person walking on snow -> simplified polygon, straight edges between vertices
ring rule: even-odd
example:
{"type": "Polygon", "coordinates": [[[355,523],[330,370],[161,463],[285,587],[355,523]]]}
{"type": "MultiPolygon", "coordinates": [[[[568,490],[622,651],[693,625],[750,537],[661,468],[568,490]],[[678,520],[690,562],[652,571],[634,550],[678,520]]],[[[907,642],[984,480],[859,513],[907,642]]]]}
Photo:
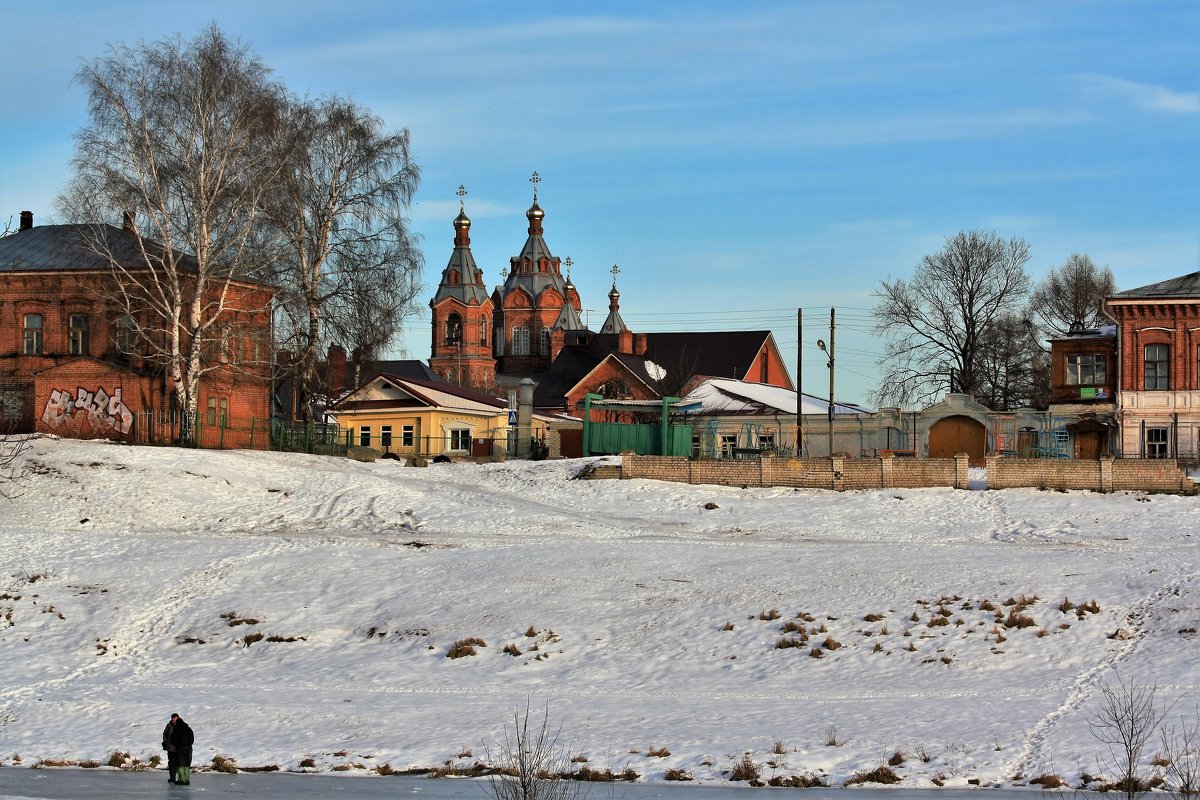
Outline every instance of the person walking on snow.
{"type": "Polygon", "coordinates": [[[178,718],[178,714],[172,714],[168,723],[163,731],[162,746],[167,753],[168,783],[176,783],[176,770],[178,765],[177,752],[172,741],[173,730],[178,718]]]}
{"type": "Polygon", "coordinates": [[[176,752],[176,784],[183,785],[190,785],[190,772],[194,739],[193,731],[178,714],[173,714],[174,723],[171,734],[170,741],[176,752]]]}

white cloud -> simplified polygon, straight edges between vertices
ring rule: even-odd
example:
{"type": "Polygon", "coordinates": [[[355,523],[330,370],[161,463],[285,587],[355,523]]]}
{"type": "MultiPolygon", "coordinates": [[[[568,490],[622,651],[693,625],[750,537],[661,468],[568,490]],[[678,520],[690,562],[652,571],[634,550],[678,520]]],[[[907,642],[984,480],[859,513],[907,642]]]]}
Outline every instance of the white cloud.
{"type": "Polygon", "coordinates": [[[1083,74],[1076,77],[1089,92],[1125,99],[1134,106],[1145,110],[1170,113],[1200,113],[1200,92],[1178,91],[1164,87],[1140,83],[1115,77],[1093,74],[1083,74]]]}

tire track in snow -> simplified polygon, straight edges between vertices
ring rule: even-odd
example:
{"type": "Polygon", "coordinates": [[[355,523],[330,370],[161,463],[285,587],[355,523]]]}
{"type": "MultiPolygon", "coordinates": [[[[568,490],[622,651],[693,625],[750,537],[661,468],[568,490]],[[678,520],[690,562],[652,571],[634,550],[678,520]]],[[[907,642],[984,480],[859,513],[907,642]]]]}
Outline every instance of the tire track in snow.
{"type": "Polygon", "coordinates": [[[1050,757],[1045,754],[1048,739],[1053,729],[1063,717],[1083,706],[1093,694],[1103,680],[1103,676],[1113,670],[1123,661],[1135,653],[1146,637],[1144,621],[1148,613],[1161,602],[1177,595],[1184,586],[1197,578],[1200,573],[1190,573],[1167,583],[1133,606],[1126,612],[1124,628],[1131,634],[1120,646],[1110,649],[1103,660],[1079,673],[1071,684],[1064,701],[1037,722],[1025,735],[1021,751],[1008,766],[1008,774],[1028,775],[1050,762],[1050,757]]]}

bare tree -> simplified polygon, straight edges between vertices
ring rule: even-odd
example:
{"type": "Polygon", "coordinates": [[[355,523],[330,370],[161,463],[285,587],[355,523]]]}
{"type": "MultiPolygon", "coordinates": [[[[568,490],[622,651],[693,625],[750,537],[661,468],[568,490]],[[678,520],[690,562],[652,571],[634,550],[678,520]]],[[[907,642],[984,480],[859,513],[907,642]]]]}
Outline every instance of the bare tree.
{"type": "Polygon", "coordinates": [[[547,707],[539,723],[527,704],[524,712],[514,711],[511,729],[507,724],[503,731],[503,741],[497,744],[498,752],[494,754],[486,746],[488,762],[498,771],[488,776],[488,793],[493,800],[577,800],[580,795],[579,783],[568,777],[570,764],[567,750],[558,744],[562,726],[552,727],[547,707]]]}
{"type": "Polygon", "coordinates": [[[1104,750],[1100,757],[1100,767],[1116,777],[1110,787],[1121,792],[1130,800],[1147,791],[1150,787],[1142,763],[1146,745],[1159,730],[1162,722],[1172,706],[1159,698],[1156,684],[1139,684],[1132,678],[1124,679],[1117,674],[1113,682],[1102,682],[1099,686],[1100,697],[1099,708],[1089,715],[1087,722],[1094,738],[1102,744],[1104,750]]]}
{"type": "Polygon", "coordinates": [[[969,231],[950,237],[941,251],[924,257],[911,280],[889,279],[882,282],[875,311],[877,333],[888,338],[880,364],[886,372],[873,397],[879,403],[903,404],[932,401],[945,389],[974,395],[982,389],[981,358],[986,334],[996,321],[1019,309],[1029,290],[1030,280],[1024,268],[1029,258],[1029,247],[1022,239],[1003,240],[993,232],[969,231]]]}
{"type": "Polygon", "coordinates": [[[20,475],[18,459],[28,447],[28,438],[23,436],[17,437],[10,434],[0,434],[0,497],[8,499],[12,497],[12,491],[20,475]]]}
{"type": "Polygon", "coordinates": [[[1075,324],[1090,329],[1105,323],[1104,299],[1116,293],[1115,279],[1109,267],[1097,267],[1088,255],[1074,253],[1061,266],[1051,269],[1035,288],[1031,298],[1031,305],[1045,335],[1060,336],[1067,334],[1075,324]]]}
{"type": "Polygon", "coordinates": [[[983,334],[981,341],[978,374],[980,379],[975,398],[993,410],[1010,410],[1026,406],[1046,406],[1049,401],[1049,356],[1038,344],[1035,327],[1028,318],[1016,313],[1008,313],[997,319],[983,334]]]}
{"type": "Polygon", "coordinates": [[[410,157],[408,130],[384,133],[382,120],[347,99],[329,97],[316,101],[292,102],[288,124],[291,134],[287,165],[278,191],[265,198],[268,211],[289,253],[280,275],[288,330],[284,335],[296,349],[295,378],[300,391],[309,396],[318,390],[317,358],[328,342],[337,341],[365,358],[374,358],[394,339],[405,316],[414,311],[422,260],[405,214],[418,185],[420,169],[410,157]]]}
{"type": "Polygon", "coordinates": [[[91,216],[90,221],[124,215],[126,225],[143,242],[135,265],[119,259],[99,226],[91,248],[108,258],[128,318],[136,322],[141,356],[164,367],[183,415],[180,438],[191,439],[201,377],[209,371],[227,366],[214,342],[229,337],[231,284],[262,274],[264,255],[260,208],[281,167],[278,146],[282,90],[250,47],[230,40],[214,24],[189,41],[173,39],[131,47],[111,47],[106,55],[84,65],[76,76],[89,95],[90,123],[78,133],[73,190],[60,199],[60,207],[68,217],[91,216]]]}
{"type": "Polygon", "coordinates": [[[1166,763],[1164,770],[1164,788],[1175,800],[1182,800],[1200,795],[1200,707],[1196,707],[1191,718],[1181,715],[1179,726],[1164,727],[1160,733],[1162,754],[1166,763]]]}

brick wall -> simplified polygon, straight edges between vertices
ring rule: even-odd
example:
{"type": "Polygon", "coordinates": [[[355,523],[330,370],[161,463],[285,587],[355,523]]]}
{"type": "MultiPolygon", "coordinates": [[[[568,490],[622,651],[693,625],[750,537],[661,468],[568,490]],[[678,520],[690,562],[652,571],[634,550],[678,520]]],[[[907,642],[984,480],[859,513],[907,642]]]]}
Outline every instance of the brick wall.
{"type": "Polygon", "coordinates": [[[621,478],[640,478],[697,484],[755,487],[772,486],[842,490],[886,488],[967,487],[967,457],[962,453],[951,459],[899,459],[892,457],[851,459],[847,457],[796,459],[767,457],[757,460],[693,460],[683,457],[645,456],[624,452],[621,478]]]}
{"type": "Polygon", "coordinates": [[[1174,459],[1116,459],[1108,457],[1095,460],[1057,459],[1016,459],[991,456],[987,458],[988,489],[1025,488],[1043,488],[1061,490],[1088,490],[1101,492],[1122,491],[1140,491],[1191,494],[1197,489],[1174,459]]]}

